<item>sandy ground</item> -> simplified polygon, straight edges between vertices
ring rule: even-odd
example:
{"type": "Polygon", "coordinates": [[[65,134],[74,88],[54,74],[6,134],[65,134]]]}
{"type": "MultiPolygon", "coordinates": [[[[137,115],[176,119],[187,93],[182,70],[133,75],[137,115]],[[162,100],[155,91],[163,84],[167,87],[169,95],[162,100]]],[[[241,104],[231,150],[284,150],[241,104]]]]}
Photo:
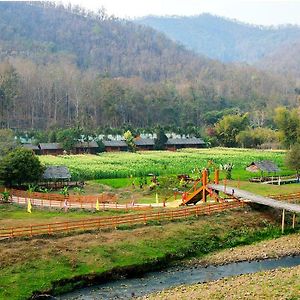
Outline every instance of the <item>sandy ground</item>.
{"type": "Polygon", "coordinates": [[[232,300],[238,299],[265,300],[281,300],[279,299],[293,300],[300,299],[300,266],[292,268],[273,270],[274,271],[260,272],[255,274],[232,277],[204,284],[197,284],[189,286],[180,286],[173,289],[167,290],[154,294],[140,298],[141,299],[157,300],[160,299],[173,300],[186,299],[190,300],[199,299],[203,299],[212,300],[216,299],[221,300],[225,299],[232,300]]]}
{"type": "MultiPolygon", "coordinates": [[[[262,272],[254,274],[230,277],[204,284],[198,284],[187,286],[181,286],[139,298],[152,300],[163,299],[230,299],[288,299],[292,300],[300,299],[300,266],[292,268],[262,272]]],[[[243,246],[225,250],[208,256],[202,259],[193,259],[186,262],[187,265],[217,265],[240,261],[265,259],[268,258],[275,258],[290,255],[300,255],[300,234],[287,235],[274,240],[264,241],[253,245],[243,246]]]]}

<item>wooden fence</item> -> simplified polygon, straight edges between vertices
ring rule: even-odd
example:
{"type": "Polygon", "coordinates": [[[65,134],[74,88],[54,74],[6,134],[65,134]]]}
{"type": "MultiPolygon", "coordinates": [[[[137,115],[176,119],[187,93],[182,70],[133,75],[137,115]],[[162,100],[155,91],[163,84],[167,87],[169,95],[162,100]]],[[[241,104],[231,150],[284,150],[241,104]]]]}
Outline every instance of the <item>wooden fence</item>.
{"type": "MultiPolygon", "coordinates": [[[[30,200],[31,205],[50,208],[57,208],[61,209],[65,208],[70,209],[68,208],[84,209],[95,210],[96,206],[97,200],[91,201],[90,202],[78,200],[74,202],[69,200],[65,203],[64,201],[57,200],[51,198],[49,199],[42,199],[28,198],[16,196],[12,196],[9,201],[15,203],[21,204],[23,205],[28,203],[28,200],[30,200]]],[[[119,204],[116,202],[104,202],[99,201],[99,209],[103,210],[110,209],[141,210],[145,210],[152,209],[152,205],[148,204],[129,203],[123,204],[119,204]]]]}
{"type": "Polygon", "coordinates": [[[280,200],[291,202],[295,200],[300,200],[300,192],[296,192],[298,193],[283,194],[279,195],[269,195],[268,197],[278,200],[279,200],[282,201],[280,200]]]}
{"type": "Polygon", "coordinates": [[[173,209],[175,210],[166,209],[154,212],[138,214],[128,214],[124,215],[80,220],[74,221],[50,223],[46,224],[40,224],[20,227],[2,228],[0,230],[0,238],[31,237],[41,235],[48,235],[56,233],[66,233],[80,231],[85,231],[101,229],[116,228],[121,225],[127,225],[127,226],[139,224],[145,224],[150,221],[167,221],[214,213],[243,206],[244,204],[240,202],[225,202],[223,203],[217,203],[204,205],[200,205],[188,208],[173,209]]]}
{"type": "Polygon", "coordinates": [[[9,191],[11,195],[18,197],[34,199],[39,199],[48,200],[59,201],[64,202],[66,198],[70,204],[72,202],[83,203],[87,203],[96,202],[97,200],[102,203],[113,203],[117,202],[117,196],[114,194],[107,193],[103,193],[98,195],[70,195],[66,196],[59,194],[44,193],[23,191],[23,190],[10,189],[9,191]]]}

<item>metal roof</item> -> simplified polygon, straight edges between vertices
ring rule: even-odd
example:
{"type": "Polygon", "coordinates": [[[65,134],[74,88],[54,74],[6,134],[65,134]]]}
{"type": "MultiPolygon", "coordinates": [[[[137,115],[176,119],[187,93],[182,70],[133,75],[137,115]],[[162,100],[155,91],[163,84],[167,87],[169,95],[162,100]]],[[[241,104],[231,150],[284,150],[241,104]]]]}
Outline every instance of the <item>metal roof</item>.
{"type": "Polygon", "coordinates": [[[53,179],[57,179],[55,180],[62,179],[68,180],[72,177],[71,176],[67,167],[65,166],[48,166],[44,172],[43,177],[43,178],[48,180],[53,179]]]}
{"type": "Polygon", "coordinates": [[[205,145],[205,142],[200,138],[169,138],[166,144],[169,145],[205,145]]]}
{"type": "Polygon", "coordinates": [[[121,140],[119,141],[116,140],[112,141],[103,141],[104,145],[107,147],[127,147],[127,145],[125,141],[121,141],[121,140]]]}
{"type": "Polygon", "coordinates": [[[22,147],[30,150],[39,150],[40,149],[38,145],[28,144],[23,144],[22,147]]]}
{"type": "Polygon", "coordinates": [[[135,139],[134,142],[136,146],[154,146],[155,142],[154,143],[154,139],[146,138],[137,138],[139,139],[135,139]]]}
{"type": "Polygon", "coordinates": [[[40,144],[40,149],[43,150],[59,150],[63,149],[61,145],[58,143],[40,143],[39,146],[40,144]]]}
{"type": "Polygon", "coordinates": [[[75,148],[97,148],[99,147],[96,141],[91,141],[89,142],[80,142],[75,144],[75,148]]]}
{"type": "Polygon", "coordinates": [[[257,167],[260,170],[264,172],[279,172],[280,170],[277,165],[273,162],[268,160],[266,160],[262,161],[253,162],[247,167],[253,166],[253,165],[257,167]]]}

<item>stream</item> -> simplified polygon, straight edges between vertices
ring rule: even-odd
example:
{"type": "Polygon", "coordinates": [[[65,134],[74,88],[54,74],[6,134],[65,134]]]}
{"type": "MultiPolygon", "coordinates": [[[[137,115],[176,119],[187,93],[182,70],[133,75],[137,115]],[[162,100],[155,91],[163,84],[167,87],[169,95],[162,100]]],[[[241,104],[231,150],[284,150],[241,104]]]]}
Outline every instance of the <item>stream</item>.
{"type": "Polygon", "coordinates": [[[289,256],[276,259],[269,259],[258,261],[230,263],[225,265],[202,267],[204,266],[173,267],[162,271],[154,272],[150,272],[139,278],[122,279],[86,288],[83,288],[63,295],[57,298],[61,300],[78,300],[113,299],[130,299],[134,296],[141,296],[173,287],[184,284],[189,284],[202,283],[219,279],[230,276],[254,273],[261,271],[274,269],[278,268],[289,267],[300,265],[300,256],[289,256]]]}

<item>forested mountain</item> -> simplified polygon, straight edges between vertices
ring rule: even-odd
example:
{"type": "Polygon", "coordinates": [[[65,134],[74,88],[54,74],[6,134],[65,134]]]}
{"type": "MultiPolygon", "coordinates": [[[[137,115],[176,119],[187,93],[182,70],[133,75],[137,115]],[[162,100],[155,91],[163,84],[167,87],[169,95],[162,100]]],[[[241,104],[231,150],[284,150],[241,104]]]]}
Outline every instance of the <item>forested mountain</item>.
{"type": "Polygon", "coordinates": [[[136,23],[146,25],[164,33],[175,41],[177,41],[188,48],[208,57],[226,62],[244,62],[253,63],[277,51],[281,46],[300,41],[300,27],[296,26],[268,27],[248,25],[240,22],[206,14],[189,17],[162,17],[150,16],[135,20],[136,23]]]}
{"type": "Polygon", "coordinates": [[[0,2],[0,120],[1,126],[21,129],[34,128],[68,127],[78,125],[91,128],[107,126],[118,127],[128,123],[134,126],[145,127],[157,125],[200,126],[211,124],[227,110],[261,112],[263,109],[266,114],[279,104],[295,105],[295,82],[280,76],[267,74],[252,67],[224,64],[198,55],[173,42],[162,34],[134,23],[109,17],[101,11],[96,14],[77,8],[58,6],[51,3],[0,2]]]}
{"type": "Polygon", "coordinates": [[[300,84],[300,40],[297,42],[286,44],[282,46],[272,53],[257,63],[256,66],[261,69],[273,71],[275,73],[294,78],[296,78],[299,86],[300,84]]]}

